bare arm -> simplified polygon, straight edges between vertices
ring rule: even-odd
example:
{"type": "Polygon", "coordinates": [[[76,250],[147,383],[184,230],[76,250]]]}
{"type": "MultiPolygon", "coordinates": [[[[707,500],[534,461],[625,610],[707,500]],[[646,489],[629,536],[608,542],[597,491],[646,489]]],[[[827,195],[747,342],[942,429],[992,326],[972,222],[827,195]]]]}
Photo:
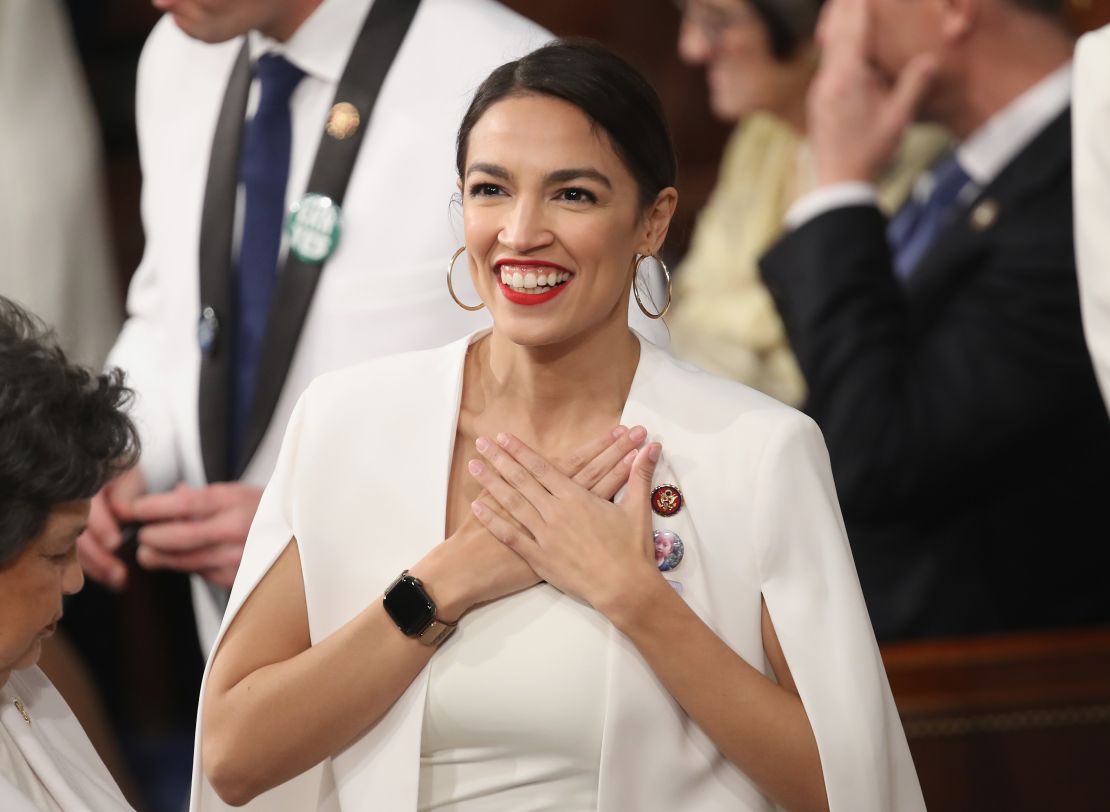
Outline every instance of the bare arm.
{"type": "Polygon", "coordinates": [[[779,643],[765,603],[762,610],[763,643],[778,684],[747,663],[708,627],[662,578],[655,577],[653,585],[633,594],[639,599],[609,614],[610,619],[633,643],[667,690],[731,763],[741,768],[764,792],[788,810],[828,810],[828,802],[816,740],[779,643]]]}
{"type": "MultiPolygon", "coordinates": [[[[298,775],[343,748],[375,724],[387,712],[429,661],[435,649],[402,634],[377,598],[333,634],[313,646],[309,631],[306,597],[298,546],[294,538],[249,596],[227,630],[215,654],[202,702],[202,766],[213,788],[227,803],[240,804],[298,775]]],[[[499,543],[473,515],[411,569],[424,582],[443,619],[456,619],[471,607],[530,587],[540,580],[526,562],[499,543]]],[[[578,484],[606,501],[626,482],[631,465],[628,454],[644,440],[643,428],[598,437],[563,465],[578,484]]]]}
{"type": "Polygon", "coordinates": [[[228,803],[240,804],[310,768],[351,742],[387,711],[431,658],[434,649],[400,633],[377,599],[353,619],[319,644],[311,646],[304,587],[297,544],[292,541],[249,597],[224,636],[209,675],[203,707],[202,761],[212,786],[228,803]],[[320,691],[323,674],[326,678],[327,691],[320,691]]]}
{"type": "Polygon", "coordinates": [[[474,510],[495,536],[525,559],[541,578],[591,604],[631,641],[673,697],[725,755],[768,795],[790,810],[827,810],[828,803],[816,740],[765,605],[762,611],[763,645],[777,678],[777,683],[746,662],[719,638],[660,576],[654,562],[649,502],[653,472],[662,448],[654,442],[637,455],[624,499],[618,504],[600,501],[551,469],[537,454],[511,435],[500,435],[496,444],[480,437],[477,448],[487,462],[472,464],[471,471],[482,486],[527,529],[521,533],[479,505],[474,510]]]}

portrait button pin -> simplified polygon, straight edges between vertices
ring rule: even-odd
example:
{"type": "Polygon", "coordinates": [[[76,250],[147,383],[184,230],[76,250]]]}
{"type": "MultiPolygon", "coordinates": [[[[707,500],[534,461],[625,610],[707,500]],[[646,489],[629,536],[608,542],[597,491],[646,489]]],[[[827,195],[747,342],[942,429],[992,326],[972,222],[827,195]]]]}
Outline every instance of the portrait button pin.
{"type": "Polygon", "coordinates": [[[669,572],[675,569],[682,561],[684,554],[684,544],[678,534],[670,530],[662,529],[656,529],[653,534],[655,553],[655,558],[658,569],[662,572],[669,572]]]}
{"type": "Polygon", "coordinates": [[[197,333],[198,343],[202,353],[207,354],[215,348],[220,330],[219,320],[214,309],[210,306],[203,306],[198,322],[197,333]]]}
{"type": "Polygon", "coordinates": [[[681,492],[675,485],[665,484],[657,487],[652,491],[651,500],[652,511],[661,516],[668,517],[679,512],[683,505],[683,497],[681,492]]]}

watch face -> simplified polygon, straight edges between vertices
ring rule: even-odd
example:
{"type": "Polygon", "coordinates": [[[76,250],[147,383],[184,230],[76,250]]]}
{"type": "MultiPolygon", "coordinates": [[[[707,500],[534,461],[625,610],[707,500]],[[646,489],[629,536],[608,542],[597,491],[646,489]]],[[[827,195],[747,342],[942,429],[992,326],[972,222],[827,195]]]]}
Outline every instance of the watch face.
{"type": "Polygon", "coordinates": [[[410,576],[404,576],[386,594],[384,598],[385,609],[404,634],[411,636],[417,636],[426,629],[435,617],[435,606],[421,586],[410,576]]]}

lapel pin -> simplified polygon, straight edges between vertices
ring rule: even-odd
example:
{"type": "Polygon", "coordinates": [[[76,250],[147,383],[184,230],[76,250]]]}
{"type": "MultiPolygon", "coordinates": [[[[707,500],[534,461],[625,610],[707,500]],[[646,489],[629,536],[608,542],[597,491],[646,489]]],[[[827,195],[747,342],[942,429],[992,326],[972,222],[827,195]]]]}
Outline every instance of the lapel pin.
{"type": "Polygon", "coordinates": [[[976,205],[972,210],[970,214],[970,224],[975,231],[983,232],[992,226],[996,221],[999,213],[999,205],[994,199],[986,198],[976,205]]]}
{"type": "Polygon", "coordinates": [[[205,305],[202,309],[197,328],[197,336],[199,347],[202,353],[207,355],[215,348],[219,334],[220,328],[219,320],[215,310],[211,306],[205,305]]]}
{"type": "Polygon", "coordinates": [[[654,531],[653,538],[655,553],[655,559],[658,569],[662,572],[669,572],[675,569],[682,561],[684,554],[684,545],[678,534],[670,530],[659,529],[654,531]]]}
{"type": "Polygon", "coordinates": [[[658,515],[666,517],[672,516],[679,512],[683,505],[683,496],[681,492],[675,485],[665,484],[657,487],[652,491],[651,500],[652,510],[658,515]]]}
{"type": "Polygon", "coordinates": [[[20,699],[15,699],[13,704],[28,726],[31,726],[31,718],[26,708],[20,699]]]}
{"type": "Polygon", "coordinates": [[[355,134],[360,124],[360,116],[356,107],[348,102],[338,102],[330,110],[325,129],[328,135],[338,140],[344,140],[355,134]]]}
{"type": "Polygon", "coordinates": [[[311,264],[323,263],[334,251],[339,241],[341,228],[341,208],[329,197],[321,194],[309,193],[292,205],[286,220],[286,232],[288,236],[290,252],[300,261],[311,264]]]}

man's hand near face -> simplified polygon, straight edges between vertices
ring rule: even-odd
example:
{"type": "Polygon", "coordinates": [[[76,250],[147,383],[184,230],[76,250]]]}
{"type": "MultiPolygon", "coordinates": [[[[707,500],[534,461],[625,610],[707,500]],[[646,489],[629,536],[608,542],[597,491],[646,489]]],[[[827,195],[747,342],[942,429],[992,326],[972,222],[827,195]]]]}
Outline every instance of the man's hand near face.
{"type": "Polygon", "coordinates": [[[882,167],[889,162],[936,71],[936,58],[929,54],[920,54],[909,61],[891,84],[875,67],[869,58],[870,24],[867,0],[830,0],[823,10],[817,34],[822,50],[821,66],[810,90],[807,102],[810,134],[817,168],[819,186],[856,182],[872,183],[882,167]]]}

